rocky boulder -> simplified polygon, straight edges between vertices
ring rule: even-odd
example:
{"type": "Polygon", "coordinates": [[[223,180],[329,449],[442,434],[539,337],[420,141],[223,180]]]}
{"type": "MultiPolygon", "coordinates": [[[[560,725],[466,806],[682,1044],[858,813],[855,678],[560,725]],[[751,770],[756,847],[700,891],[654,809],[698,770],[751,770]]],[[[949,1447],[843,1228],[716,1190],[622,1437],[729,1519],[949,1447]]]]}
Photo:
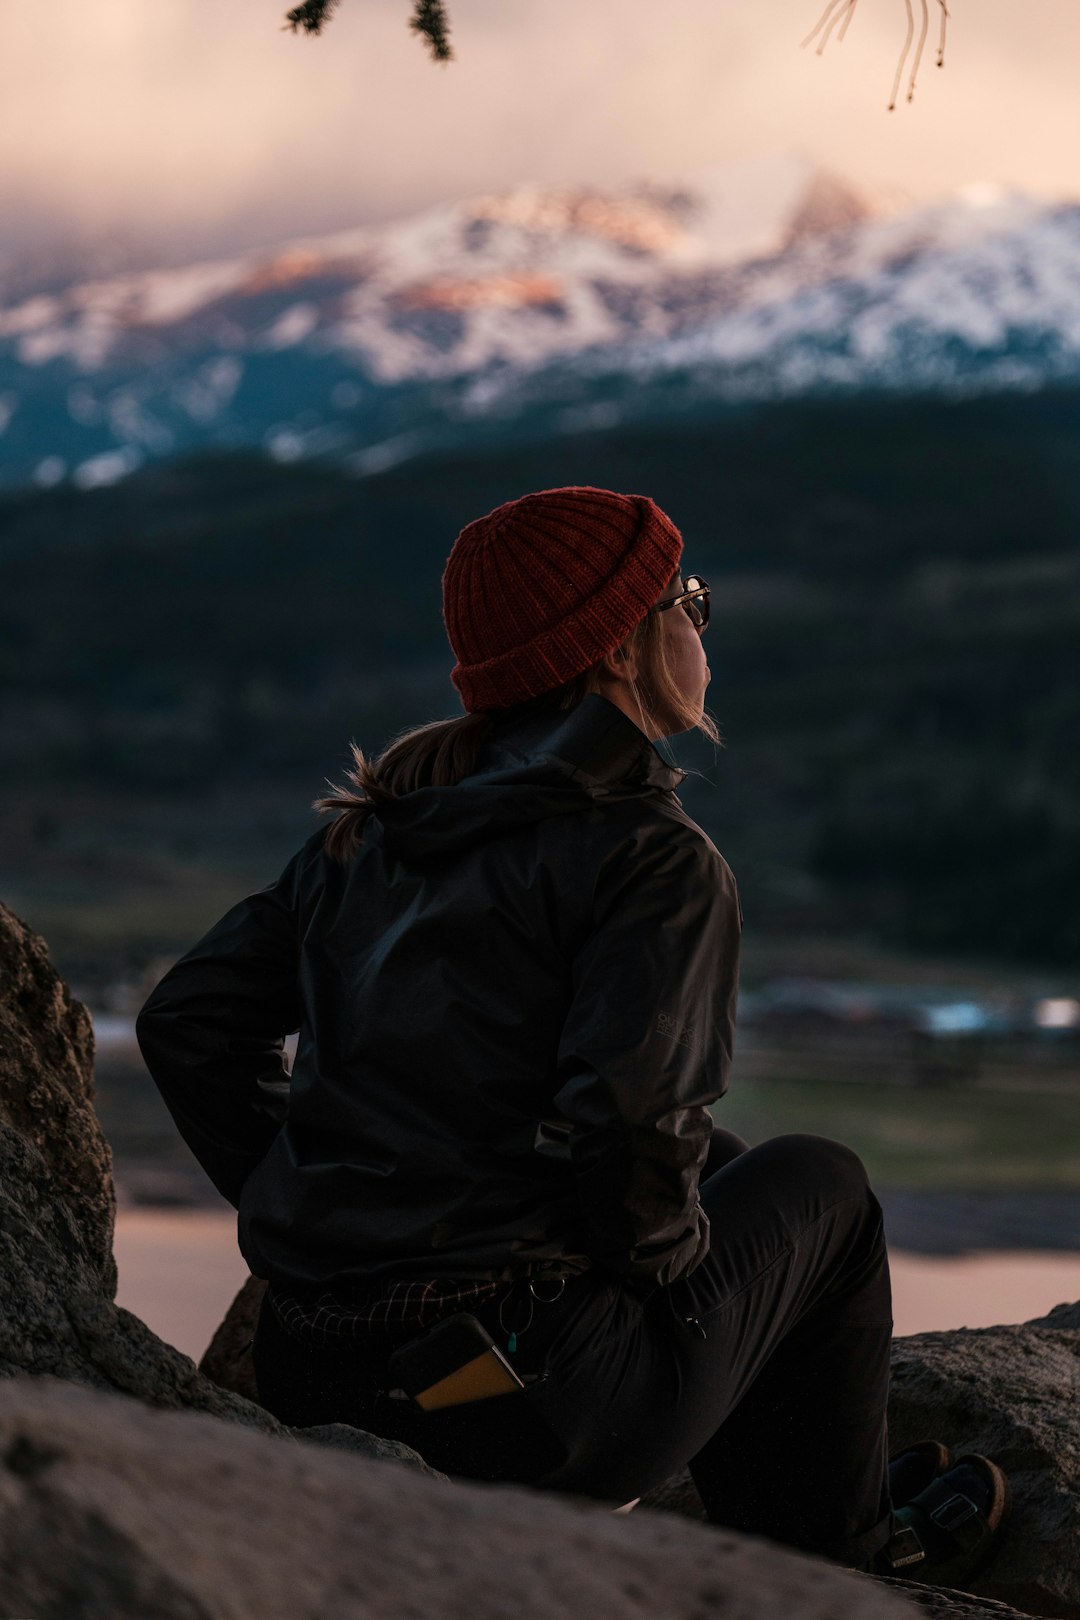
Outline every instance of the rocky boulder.
{"type": "MultiPolygon", "coordinates": [[[[943,1594],[949,1613],[997,1613],[996,1602],[1033,1614],[1076,1620],[1080,1617],[1080,1317],[1080,1304],[1065,1304],[1026,1324],[918,1335],[894,1341],[889,1419],[893,1450],[930,1435],[946,1441],[956,1455],[974,1451],[997,1459],[1010,1478],[1014,1499],[1009,1530],[987,1571],[970,1582],[972,1592],[986,1607],[957,1609],[955,1594],[943,1594]]],[[[642,1505],[697,1518],[704,1514],[690,1475],[683,1475],[648,1495],[642,1505]]],[[[931,1608],[938,1599],[924,1587],[915,1592],[921,1604],[931,1608]]]]}
{"type": "Polygon", "coordinates": [[[116,1270],[112,1251],[115,1213],[111,1157],[93,1109],[93,1036],[89,1015],[68,991],[50,963],[44,942],[0,903],[0,1374],[48,1374],[106,1390],[122,1391],[158,1406],[195,1408],[269,1430],[277,1427],[267,1413],[223,1390],[197,1372],[191,1360],[158,1339],[139,1319],[115,1305],[116,1270]]]}
{"type": "Polygon", "coordinates": [[[1080,1306],[1073,1303],[1023,1325],[925,1334],[899,1340],[894,1345],[890,1424],[895,1446],[929,1434],[947,1440],[956,1454],[973,1451],[993,1456],[1008,1473],[1015,1497],[1009,1531],[989,1570],[971,1583],[974,1592],[1044,1616],[1080,1617],[1080,1312],[1080,1306]]]}
{"type": "Polygon", "coordinates": [[[980,1620],[1035,1620],[1008,1605],[977,1595],[895,1579],[880,1581],[881,1585],[904,1597],[921,1612],[924,1620],[980,1620]]]}
{"type": "MultiPolygon", "coordinates": [[[[894,1341],[889,1419],[893,1450],[930,1435],[946,1441],[956,1455],[976,1451],[995,1458],[1009,1475],[1014,1497],[1010,1527],[988,1570],[970,1583],[973,1595],[1033,1614],[1080,1620],[1080,1308],[1080,1303],[1057,1306],[1048,1315],[1020,1325],[916,1335],[894,1341]]],[[[704,1512],[689,1475],[683,1475],[648,1495],[643,1505],[700,1519],[704,1512]]],[[[954,1614],[954,1595],[947,1595],[954,1614]]]]}
{"type": "Polygon", "coordinates": [[[265,1282],[250,1276],[234,1299],[199,1363],[199,1370],[221,1387],[252,1400],[258,1398],[250,1349],[266,1287],[265,1282]]]}
{"type": "MultiPolygon", "coordinates": [[[[279,1436],[293,1436],[253,1400],[223,1387],[198,1371],[189,1358],[160,1340],[138,1318],[115,1304],[116,1270],[113,1255],[115,1208],[111,1158],[93,1107],[93,1033],[88,1013],[70,994],[52,966],[44,942],[0,902],[0,1376],[23,1373],[50,1375],[102,1390],[120,1392],[156,1406],[204,1412],[279,1436]]],[[[410,1449],[334,1424],[316,1431],[328,1443],[425,1466],[410,1449]]]]}
{"type": "Polygon", "coordinates": [[[439,1616],[446,1620],[540,1620],[580,1613],[621,1620],[829,1620],[912,1620],[908,1602],[829,1565],[762,1542],[661,1515],[622,1516],[522,1490],[442,1484],[417,1473],[303,1443],[292,1445],[205,1415],[172,1413],[50,1380],[0,1381],[0,1604],[4,1614],[71,1620],[258,1620],[391,1620],[439,1616]]]}

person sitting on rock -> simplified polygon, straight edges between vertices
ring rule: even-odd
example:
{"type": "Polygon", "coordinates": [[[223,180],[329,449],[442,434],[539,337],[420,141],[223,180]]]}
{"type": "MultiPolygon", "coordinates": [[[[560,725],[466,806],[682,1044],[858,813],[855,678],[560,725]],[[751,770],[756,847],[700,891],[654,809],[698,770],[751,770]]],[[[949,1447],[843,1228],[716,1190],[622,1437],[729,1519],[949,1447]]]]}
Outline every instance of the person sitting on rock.
{"type": "Polygon", "coordinates": [[[681,571],[682,536],[652,499],[583,486],[526,494],[468,525],[453,544],[443,579],[444,613],[464,715],[407,731],[371,762],[357,748],[349,783],[317,804],[333,813],[269,887],[236,905],[159,983],[137,1021],[143,1056],[183,1136],[222,1194],[239,1209],[239,1244],[253,1274],[268,1281],[252,1351],[262,1403],[290,1426],[342,1422],[409,1443],[440,1470],[627,1503],[689,1466],[710,1520],[858,1566],[957,1584],[986,1553],[1004,1518],[1008,1490],[998,1468],[981,1457],[952,1462],[935,1441],[887,1461],[885,1419],[892,1320],[882,1214],[857,1155],[828,1138],[790,1134],[752,1146],[712,1124],[732,1063],[741,913],[732,871],[675,794],[682,777],[654,745],[693,727],[718,740],[705,711],[709,585],[681,571]],[[447,1353],[454,1320],[513,1392],[427,1408],[399,1369],[447,1353]],[[290,1075],[282,1038],[300,1032],[290,1075]]]}

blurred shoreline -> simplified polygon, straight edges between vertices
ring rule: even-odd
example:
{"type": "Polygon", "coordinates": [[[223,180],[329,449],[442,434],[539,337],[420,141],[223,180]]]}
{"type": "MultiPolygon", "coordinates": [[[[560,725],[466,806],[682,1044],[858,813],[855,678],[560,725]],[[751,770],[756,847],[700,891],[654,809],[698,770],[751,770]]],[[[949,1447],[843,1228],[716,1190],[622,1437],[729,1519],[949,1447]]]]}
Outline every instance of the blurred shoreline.
{"type": "MultiPolygon", "coordinates": [[[[1080,1190],[988,1192],[898,1188],[874,1185],[883,1210],[889,1246],[917,1256],[947,1258],[976,1257],[983,1254],[1080,1254],[1080,1190]]],[[[115,1172],[118,1210],[124,1220],[142,1215],[196,1222],[229,1217],[229,1212],[197,1167],[166,1169],[150,1165],[119,1166],[115,1172]]]]}
{"type": "MultiPolygon", "coordinates": [[[[236,1245],[235,1214],[226,1208],[173,1210],[126,1207],[118,1212],[115,1247],[119,1273],[117,1303],[141,1318],[158,1335],[195,1360],[201,1356],[249,1272],[236,1245]]],[[[1080,1297],[1080,1252],[1053,1254],[1043,1252],[987,1253],[960,1256],[913,1254],[891,1242],[895,1336],[965,1327],[978,1328],[1045,1315],[1055,1304],[1080,1297]]]]}
{"type": "MultiPolygon", "coordinates": [[[[1080,1248],[1080,1085],[1069,1073],[1019,1074],[1007,1085],[998,1073],[947,1075],[930,1084],[870,1073],[862,1079],[856,1062],[821,1079],[824,1047],[807,1038],[809,1056],[803,1078],[772,1076],[783,1049],[756,1032],[740,1045],[731,1092],[715,1108],[718,1121],[753,1143],[789,1131],[817,1133],[845,1142],[862,1156],[884,1210],[890,1245],[917,1256],[957,1256],[996,1253],[1070,1253],[1080,1248]]],[[[95,1016],[97,1110],[113,1152],[118,1201],[122,1210],[214,1216],[226,1211],[219,1195],[190,1155],[142,1063],[130,1017],[95,1016]]]]}

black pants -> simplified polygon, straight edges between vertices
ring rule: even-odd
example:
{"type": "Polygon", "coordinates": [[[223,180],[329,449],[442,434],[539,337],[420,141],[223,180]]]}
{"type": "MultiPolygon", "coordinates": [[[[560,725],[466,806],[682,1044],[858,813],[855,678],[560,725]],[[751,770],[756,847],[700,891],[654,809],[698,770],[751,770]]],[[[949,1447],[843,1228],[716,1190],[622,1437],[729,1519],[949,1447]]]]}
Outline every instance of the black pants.
{"type": "Polygon", "coordinates": [[[880,1210],[857,1156],[836,1142],[810,1136],[782,1136],[750,1149],[731,1133],[716,1132],[699,1193],[711,1223],[711,1251],[690,1277],[644,1299],[596,1271],[571,1280],[552,1304],[534,1301],[525,1285],[476,1312],[499,1343],[519,1329],[514,1362],[522,1373],[542,1375],[525,1393],[428,1415],[378,1392],[387,1386],[379,1355],[348,1339],[318,1349],[291,1339],[265,1304],[253,1347],[257,1380],[264,1403],[284,1421],[298,1426],[340,1420],[413,1445],[435,1466],[459,1475],[527,1483],[626,1503],[689,1465],[711,1520],[865,1568],[890,1528],[885,1417],[892,1322],[888,1267],[880,1210]]]}

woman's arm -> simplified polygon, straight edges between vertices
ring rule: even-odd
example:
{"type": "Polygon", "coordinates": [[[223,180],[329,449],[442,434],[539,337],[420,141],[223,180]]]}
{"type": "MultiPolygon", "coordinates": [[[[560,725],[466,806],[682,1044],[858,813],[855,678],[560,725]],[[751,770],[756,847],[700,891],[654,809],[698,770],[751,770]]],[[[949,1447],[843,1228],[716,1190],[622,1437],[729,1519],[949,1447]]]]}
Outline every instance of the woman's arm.
{"type": "Polygon", "coordinates": [[[300,1027],[301,1013],[298,989],[298,878],[307,848],[291,861],[278,881],[234,906],[160,981],[138,1016],[136,1031],[143,1057],[185,1141],[222,1195],[236,1207],[245,1180],[267,1151],[285,1114],[288,1079],[282,1037],[300,1027]]]}
{"type": "Polygon", "coordinates": [[[593,1260],[618,1274],[645,1284],[666,1285],[693,1269],[709,1249],[709,1228],[697,1198],[698,1175],[709,1145],[712,1123],[709,1107],[726,1089],[732,1056],[741,918],[735,882],[725,862],[698,829],[677,823],[662,825],[647,847],[624,848],[605,862],[594,893],[594,930],[574,962],[574,998],[560,1044],[557,1107],[571,1125],[570,1149],[593,1260]]]}

